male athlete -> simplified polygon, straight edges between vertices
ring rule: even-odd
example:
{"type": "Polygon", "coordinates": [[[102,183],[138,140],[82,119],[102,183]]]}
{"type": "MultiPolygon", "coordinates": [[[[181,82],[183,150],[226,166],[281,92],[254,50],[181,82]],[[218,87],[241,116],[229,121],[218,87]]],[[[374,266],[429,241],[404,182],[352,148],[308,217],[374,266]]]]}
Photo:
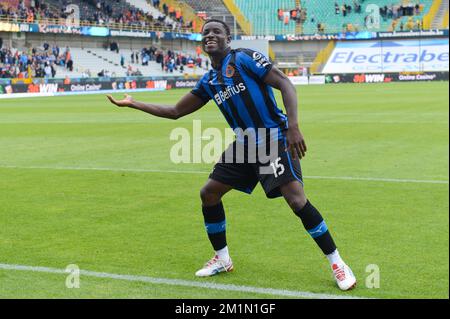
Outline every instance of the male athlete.
{"type": "Polygon", "coordinates": [[[211,59],[213,69],[204,75],[193,90],[187,94],[174,106],[150,104],[136,101],[127,94],[123,100],[116,100],[108,95],[110,101],[120,107],[126,106],[143,111],[155,116],[172,119],[176,119],[196,111],[213,98],[229,125],[236,131],[236,139],[223,154],[200,193],[203,214],[208,237],[215,251],[215,256],[196,272],[196,276],[203,277],[234,270],[227,246],[225,214],[221,198],[233,188],[250,194],[259,181],[269,199],[283,196],[293,211],[301,220],[306,229],[329,260],[333,274],[339,288],[343,290],[352,289],[356,284],[356,279],[351,270],[341,258],[326,224],[318,210],[308,201],[304,193],[300,162],[307,149],[304,139],[299,129],[297,113],[297,96],[295,88],[287,77],[269,62],[261,53],[248,49],[231,50],[231,37],[229,28],[223,21],[211,19],[204,24],[202,31],[202,47],[211,59]],[[277,152],[264,163],[261,154],[239,146],[247,146],[253,144],[258,151],[264,145],[277,152]],[[273,94],[272,87],[280,90],[287,113],[287,116],[278,108],[273,94]]]}

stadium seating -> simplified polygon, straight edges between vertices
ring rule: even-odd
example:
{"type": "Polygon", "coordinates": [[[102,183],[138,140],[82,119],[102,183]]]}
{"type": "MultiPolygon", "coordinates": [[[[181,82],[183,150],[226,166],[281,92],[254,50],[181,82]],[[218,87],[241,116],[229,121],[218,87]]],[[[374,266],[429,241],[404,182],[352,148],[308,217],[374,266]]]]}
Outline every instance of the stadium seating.
{"type": "MultiPolygon", "coordinates": [[[[183,0],[187,4],[197,12],[207,12],[207,18],[220,19],[218,20],[225,21],[229,26],[232,34],[235,34],[234,25],[234,18],[231,12],[227,8],[224,4],[223,0],[183,0]]],[[[237,28],[236,33],[243,33],[242,32],[237,24],[236,26],[237,28]]]]}
{"type": "MultiPolygon", "coordinates": [[[[367,29],[365,25],[365,17],[369,14],[366,12],[367,6],[371,4],[367,1],[361,2],[362,9],[360,14],[353,11],[344,17],[342,13],[336,15],[335,11],[334,2],[329,3],[319,0],[310,0],[301,2],[308,10],[308,19],[303,26],[303,33],[309,34],[317,32],[317,23],[320,22],[325,24],[325,32],[339,32],[344,30],[346,25],[351,24],[355,27],[355,30],[363,31],[367,29]],[[313,23],[310,18],[315,18],[313,23]]],[[[423,18],[433,1],[431,0],[421,0],[420,2],[424,7],[420,15],[413,17],[414,21],[423,18]]],[[[389,32],[392,24],[392,19],[386,19],[380,18],[380,29],[374,30],[375,31],[383,30],[389,32]]],[[[379,0],[375,3],[380,7],[400,4],[402,1],[388,0],[379,0]]],[[[337,0],[335,1],[341,8],[344,3],[352,5],[351,1],[341,0],[337,0]]],[[[398,30],[403,20],[405,24],[409,17],[402,17],[397,23],[397,28],[398,30]]]]}
{"type": "MultiPolygon", "coordinates": [[[[184,20],[182,24],[167,16],[144,0],[114,0],[110,1],[98,0],[48,0],[40,3],[39,9],[34,8],[33,12],[38,13],[32,18],[39,20],[48,18],[53,19],[52,23],[64,23],[64,19],[69,16],[70,5],[75,5],[79,8],[80,20],[82,25],[108,25],[123,28],[147,28],[157,29],[167,31],[184,28],[190,29],[189,21],[184,20]],[[45,11],[41,9],[45,6],[45,11]]],[[[28,10],[22,8],[17,1],[5,4],[0,1],[0,8],[13,8],[13,13],[3,14],[3,18],[9,18],[25,20],[28,19],[28,10]]],[[[30,2],[25,1],[26,8],[31,8],[30,2]]]]}
{"type": "MultiPolygon", "coordinates": [[[[131,49],[121,49],[119,53],[113,52],[108,50],[95,48],[71,48],[71,52],[74,62],[74,72],[69,72],[64,70],[60,73],[57,73],[57,77],[63,77],[67,74],[71,77],[80,77],[83,72],[89,70],[93,78],[96,77],[98,73],[103,70],[107,70],[110,76],[126,76],[128,66],[131,65],[133,70],[139,70],[143,76],[178,76],[182,75],[178,70],[171,73],[162,72],[161,65],[151,60],[146,67],[141,64],[130,64],[131,49]],[[124,68],[120,65],[121,54],[124,56],[125,61],[124,68]]],[[[197,69],[185,67],[183,73],[192,76],[204,75],[205,69],[195,68],[197,69]]],[[[203,61],[206,59],[203,56],[203,61]]]]}
{"type": "MultiPolygon", "coordinates": [[[[287,25],[278,19],[277,14],[277,10],[281,8],[284,12],[296,8],[296,3],[300,2],[302,8],[307,10],[307,18],[301,27],[301,33],[306,34],[314,34],[318,32],[317,24],[322,23],[325,29],[324,32],[332,33],[347,30],[349,23],[352,27],[349,31],[355,30],[363,31],[367,30],[365,23],[365,19],[368,14],[366,10],[371,1],[360,1],[361,5],[361,12],[358,13],[354,10],[344,17],[342,13],[335,14],[335,3],[342,7],[343,3],[354,7],[354,2],[350,0],[322,1],[324,0],[304,0],[300,1],[290,0],[271,1],[269,0],[235,0],[235,2],[243,13],[253,25],[253,33],[257,35],[278,34],[291,34],[298,33],[298,29],[295,22],[291,19],[287,25]]],[[[420,3],[423,7],[419,15],[412,16],[413,21],[421,20],[427,12],[434,0],[420,0],[420,3]]],[[[374,31],[388,31],[392,30],[393,18],[380,18],[380,28],[374,31]]],[[[402,0],[377,0],[376,4],[380,7],[403,4],[402,0]]],[[[406,27],[409,17],[400,17],[395,24],[395,29],[399,30],[402,23],[406,27]]],[[[410,2],[416,4],[415,0],[410,2]]]]}
{"type": "MultiPolygon", "coordinates": [[[[113,51],[100,48],[80,48],[70,47],[70,53],[73,63],[73,67],[72,71],[68,70],[64,64],[52,63],[56,73],[55,78],[66,78],[99,77],[99,73],[106,72],[105,76],[117,77],[121,77],[133,75],[148,76],[184,76],[197,77],[203,75],[206,71],[205,65],[206,56],[201,55],[202,61],[202,68],[197,67],[189,67],[189,62],[185,65],[182,73],[180,69],[169,72],[162,70],[161,64],[154,61],[148,61],[148,65],[142,65],[142,55],[141,50],[120,49],[119,53],[113,51]],[[139,52],[139,62],[132,63],[131,58],[132,52],[139,52]],[[124,60],[123,67],[121,64],[122,55],[124,60]]],[[[17,52],[31,52],[30,48],[12,48],[13,55],[17,52]]],[[[181,54],[187,58],[190,56],[195,60],[197,54],[193,52],[184,52],[181,54]]],[[[47,51],[42,48],[35,48],[37,54],[41,55],[45,55],[47,51]]],[[[11,64],[4,65],[0,62],[0,72],[3,67],[9,68],[11,64]]],[[[61,55],[67,49],[61,47],[61,55]]],[[[164,57],[168,53],[164,50],[164,57]]]]}
{"type": "MultiPolygon", "coordinates": [[[[127,3],[131,6],[141,10],[146,13],[150,14],[156,19],[161,16],[163,16],[163,13],[161,12],[156,8],[151,5],[148,1],[144,0],[126,0],[127,3]]],[[[169,17],[167,17],[167,20],[171,22],[175,22],[169,17]]]]}
{"type": "Polygon", "coordinates": [[[263,0],[235,0],[235,2],[242,12],[252,24],[252,33],[256,35],[279,34],[295,34],[296,23],[292,20],[286,25],[278,19],[277,14],[278,9],[282,9],[288,11],[295,8],[295,0],[281,0],[277,1],[263,0]]]}

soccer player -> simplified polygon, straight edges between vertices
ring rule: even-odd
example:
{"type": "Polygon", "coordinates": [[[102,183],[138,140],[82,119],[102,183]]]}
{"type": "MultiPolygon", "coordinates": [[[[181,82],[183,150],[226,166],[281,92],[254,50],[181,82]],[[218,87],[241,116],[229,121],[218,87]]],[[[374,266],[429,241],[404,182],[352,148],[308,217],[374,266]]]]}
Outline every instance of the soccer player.
{"type": "Polygon", "coordinates": [[[305,228],[320,248],[329,261],[335,279],[339,288],[343,290],[352,289],[356,284],[356,279],[351,270],[340,256],[329,230],[321,214],[307,199],[304,193],[300,162],[307,149],[303,136],[299,129],[297,113],[297,96],[295,88],[284,74],[270,63],[268,59],[260,53],[249,49],[231,50],[231,37],[229,28],[223,21],[211,19],[206,22],[202,29],[202,47],[211,59],[213,69],[204,75],[193,90],[180,99],[173,107],[136,101],[128,94],[121,101],[108,96],[110,101],[120,107],[126,106],[163,118],[176,119],[196,111],[213,99],[229,124],[236,132],[236,139],[223,154],[200,193],[204,220],[208,237],[215,251],[214,257],[195,273],[198,277],[203,277],[233,270],[233,263],[230,257],[226,239],[226,221],[222,197],[233,188],[250,194],[259,181],[268,198],[284,197],[291,209],[301,220],[305,228]],[[287,115],[279,109],[275,100],[272,88],[280,90],[287,115]],[[252,143],[258,151],[264,146],[269,146],[269,159],[263,163],[263,156],[250,150],[252,143]],[[242,153],[242,146],[247,146],[242,153]]]}

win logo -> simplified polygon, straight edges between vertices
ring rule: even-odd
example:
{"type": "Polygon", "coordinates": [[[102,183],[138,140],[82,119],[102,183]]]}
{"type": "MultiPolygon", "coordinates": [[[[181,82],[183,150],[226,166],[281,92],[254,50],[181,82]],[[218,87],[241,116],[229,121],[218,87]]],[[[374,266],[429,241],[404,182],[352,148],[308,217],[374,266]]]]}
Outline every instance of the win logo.
{"type": "Polygon", "coordinates": [[[39,87],[39,92],[42,93],[57,93],[58,89],[58,84],[54,83],[56,84],[40,84],[39,87]]]}

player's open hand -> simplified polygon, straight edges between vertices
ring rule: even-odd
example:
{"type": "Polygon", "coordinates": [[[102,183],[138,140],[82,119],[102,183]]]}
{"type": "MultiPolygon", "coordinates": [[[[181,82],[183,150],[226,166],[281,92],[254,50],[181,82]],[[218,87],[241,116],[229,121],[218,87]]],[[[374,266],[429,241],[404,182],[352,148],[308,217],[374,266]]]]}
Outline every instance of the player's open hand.
{"type": "Polygon", "coordinates": [[[289,151],[294,159],[298,158],[300,159],[306,156],[307,147],[304,138],[298,127],[289,127],[286,138],[287,138],[287,147],[286,151],[289,151]]]}
{"type": "Polygon", "coordinates": [[[112,103],[120,107],[128,107],[132,106],[134,101],[132,97],[130,95],[126,94],[125,93],[124,98],[125,99],[119,100],[114,99],[111,95],[107,95],[107,97],[110,101],[112,103]]]}

